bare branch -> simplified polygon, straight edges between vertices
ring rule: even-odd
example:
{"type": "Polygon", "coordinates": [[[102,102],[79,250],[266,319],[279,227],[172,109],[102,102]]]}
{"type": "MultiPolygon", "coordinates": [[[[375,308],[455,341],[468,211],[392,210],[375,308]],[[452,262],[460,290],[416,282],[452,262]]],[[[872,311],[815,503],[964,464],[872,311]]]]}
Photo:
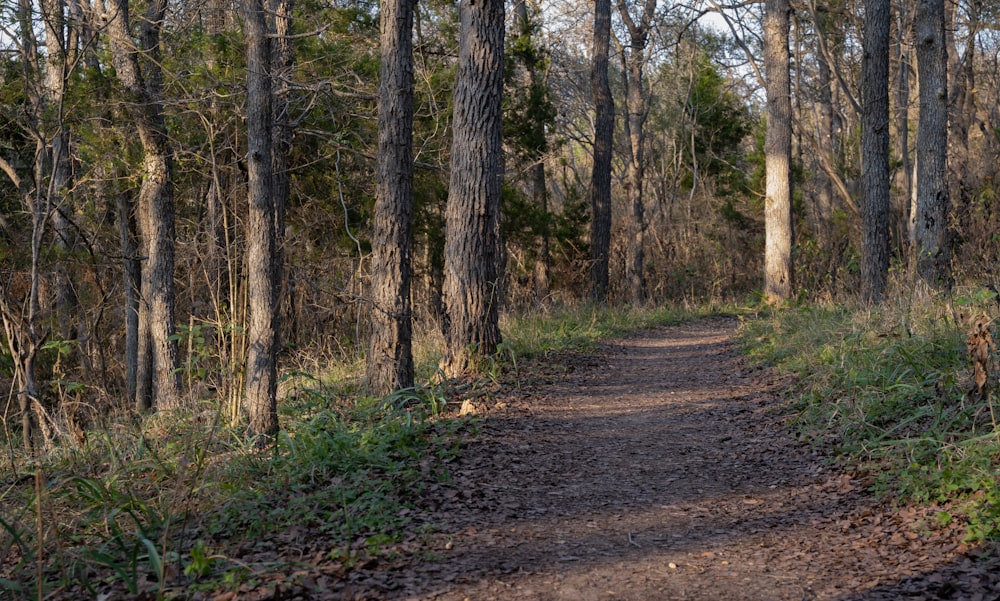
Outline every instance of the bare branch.
{"type": "Polygon", "coordinates": [[[831,70],[835,75],[842,90],[857,114],[861,115],[861,107],[844,78],[841,69],[836,68],[834,58],[828,47],[826,41],[826,37],[819,25],[817,13],[816,4],[814,0],[810,0],[808,4],[808,8],[813,21],[816,25],[816,32],[819,48],[831,70]]]}
{"type": "Polygon", "coordinates": [[[741,35],[737,31],[736,26],[725,10],[749,5],[749,3],[743,3],[732,5],[721,6],[714,0],[706,0],[713,8],[724,20],[732,35],[734,40],[740,47],[743,51],[761,87],[765,87],[765,80],[760,68],[752,52],[741,35]]]}

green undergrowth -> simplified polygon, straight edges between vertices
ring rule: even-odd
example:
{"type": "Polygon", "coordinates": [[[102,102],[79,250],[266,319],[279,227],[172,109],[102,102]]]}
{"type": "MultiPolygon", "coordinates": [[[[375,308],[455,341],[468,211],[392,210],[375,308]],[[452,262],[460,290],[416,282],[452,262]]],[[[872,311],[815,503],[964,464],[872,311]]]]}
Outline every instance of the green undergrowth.
{"type": "MultiPolygon", "coordinates": [[[[142,416],[114,415],[88,429],[84,442],[66,442],[32,461],[16,456],[14,443],[8,442],[11,470],[0,478],[0,599],[100,598],[110,591],[159,598],[188,598],[195,592],[231,588],[280,569],[290,559],[281,550],[291,544],[323,550],[320,561],[340,562],[345,570],[398,548],[398,541],[432,531],[420,508],[435,486],[450,479],[448,464],[460,453],[460,442],[475,432],[476,421],[459,417],[445,399],[512,386],[522,364],[558,353],[587,352],[600,340],[718,312],[654,309],[629,311],[582,306],[504,318],[504,346],[484,366],[478,379],[491,384],[477,387],[462,383],[425,385],[381,398],[363,396],[354,358],[319,375],[301,371],[285,372],[279,409],[282,429],[273,445],[263,450],[238,427],[228,426],[219,402],[201,400],[179,411],[142,416]]],[[[422,365],[421,372],[433,375],[432,365],[422,365]]]]}
{"type": "MultiPolygon", "coordinates": [[[[439,418],[444,405],[442,390],[430,387],[408,390],[385,398],[341,397],[317,381],[314,386],[300,387],[281,404],[283,430],[272,447],[264,451],[241,437],[241,430],[221,425],[218,408],[206,403],[199,412],[154,415],[139,423],[118,423],[89,433],[85,444],[53,452],[6,482],[0,492],[0,598],[36,599],[62,591],[95,599],[109,586],[132,595],[155,592],[167,598],[188,596],[182,591],[243,581],[253,573],[276,567],[249,564],[242,556],[249,550],[257,554],[261,541],[276,541],[269,550],[276,551],[288,537],[320,539],[331,555],[347,565],[398,539],[424,482],[447,476],[443,464],[458,452],[459,430],[468,426],[466,421],[439,418]]],[[[285,560],[275,551],[273,561],[285,560]]]]}
{"type": "Polygon", "coordinates": [[[350,541],[361,536],[371,545],[389,541],[408,521],[410,502],[422,491],[425,477],[447,477],[440,465],[458,455],[457,431],[466,425],[463,420],[435,419],[446,407],[442,388],[426,387],[397,393],[383,399],[361,397],[352,403],[329,407],[322,389],[305,391],[283,408],[285,429],[279,435],[274,451],[266,456],[254,455],[229,467],[231,485],[226,488],[228,499],[209,521],[209,531],[219,538],[239,534],[254,539],[267,535],[266,524],[279,524],[319,532],[332,539],[350,541]],[[262,487],[246,487],[245,482],[262,482],[262,487]],[[253,518],[259,514],[267,517],[261,522],[253,518]]]}
{"type": "MultiPolygon", "coordinates": [[[[740,337],[746,353],[761,363],[773,365],[781,372],[795,375],[797,401],[791,404],[802,436],[870,474],[875,492],[911,503],[952,502],[967,517],[969,541],[1000,537],[1000,433],[996,424],[997,394],[969,394],[974,389],[973,368],[966,342],[976,320],[991,322],[998,309],[993,294],[982,291],[968,291],[950,298],[872,309],[836,307],[803,307],[784,310],[744,323],[740,337]]],[[[990,383],[996,388],[996,352],[990,347],[990,383]]]]}

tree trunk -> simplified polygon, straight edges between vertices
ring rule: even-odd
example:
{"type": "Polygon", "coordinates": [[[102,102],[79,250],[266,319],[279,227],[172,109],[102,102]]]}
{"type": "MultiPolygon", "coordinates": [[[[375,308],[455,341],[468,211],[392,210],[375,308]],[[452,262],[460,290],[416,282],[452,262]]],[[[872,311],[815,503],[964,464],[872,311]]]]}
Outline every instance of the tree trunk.
{"type": "MultiPolygon", "coordinates": [[[[50,137],[49,164],[51,171],[49,190],[55,195],[51,217],[55,235],[55,245],[62,251],[69,250],[73,245],[74,236],[72,226],[66,216],[70,211],[66,201],[71,183],[71,173],[69,157],[70,136],[63,119],[63,101],[66,91],[66,78],[69,67],[66,40],[66,0],[42,0],[40,4],[44,23],[46,53],[45,72],[46,107],[48,111],[50,123],[44,125],[46,132],[50,137]]],[[[56,305],[61,309],[72,302],[72,291],[64,273],[55,276],[64,280],[58,282],[56,305]]],[[[61,318],[67,322],[68,314],[61,314],[61,318]]]]}
{"type": "MultiPolygon", "coordinates": [[[[38,389],[35,366],[38,350],[45,340],[38,327],[40,265],[42,236],[45,220],[45,207],[29,190],[27,186],[18,176],[13,166],[5,160],[0,163],[29,210],[32,218],[30,287],[25,302],[16,303],[21,306],[18,311],[14,311],[6,295],[7,289],[0,290],[0,322],[3,326],[8,349],[13,365],[13,381],[17,389],[18,405],[21,417],[23,451],[30,455],[34,452],[36,430],[44,418],[42,414],[35,415],[35,410],[38,405],[38,389]]],[[[36,162],[42,155],[36,153],[36,162]]]]}
{"type": "Polygon", "coordinates": [[[629,34],[629,43],[623,57],[623,68],[625,75],[627,116],[625,122],[625,131],[627,139],[627,189],[632,212],[629,230],[628,260],[626,270],[631,302],[637,306],[643,304],[645,297],[644,275],[645,225],[643,188],[644,178],[644,151],[645,141],[644,124],[647,113],[644,74],[646,44],[656,4],[655,0],[646,0],[643,12],[638,23],[633,19],[624,0],[618,0],[618,8],[629,34]]]}
{"type": "Polygon", "coordinates": [[[290,83],[295,62],[291,31],[293,0],[270,0],[268,10],[273,32],[271,60],[272,70],[272,174],[275,220],[275,250],[274,273],[276,310],[280,317],[280,308],[284,283],[284,238],[286,223],[286,210],[291,189],[290,160],[294,130],[290,114],[290,83]]]}
{"type": "Polygon", "coordinates": [[[611,207],[611,169],[614,129],[614,103],[608,73],[610,45],[611,11],[611,0],[595,0],[595,7],[591,73],[590,79],[595,108],[595,122],[591,192],[592,219],[590,237],[592,299],[598,303],[606,303],[609,289],[609,260],[612,216],[611,207]]]}
{"type": "Polygon", "coordinates": [[[143,177],[138,200],[138,219],[145,264],[142,269],[138,352],[136,405],[139,410],[174,407],[180,402],[178,350],[175,337],[174,250],[174,203],[171,176],[172,170],[159,84],[160,79],[157,55],[160,29],[166,9],[166,0],[153,0],[142,26],[142,51],[148,54],[147,67],[150,75],[144,80],[139,65],[138,51],[132,41],[127,0],[113,0],[109,5],[107,24],[114,65],[126,96],[125,109],[136,125],[143,150],[143,177]]]}
{"type": "Polygon", "coordinates": [[[264,0],[241,0],[239,7],[244,27],[247,64],[247,127],[248,211],[246,231],[247,242],[248,340],[246,375],[246,403],[249,419],[248,430],[250,435],[260,437],[262,444],[278,432],[278,422],[276,406],[278,333],[276,276],[276,210],[272,177],[272,108],[271,39],[267,21],[264,0]]]}
{"type": "Polygon", "coordinates": [[[790,4],[788,0],[766,0],[764,31],[764,62],[766,77],[766,104],[767,126],[765,140],[766,191],[765,206],[765,297],[770,304],[790,299],[793,289],[791,188],[791,148],[792,128],[791,121],[789,35],[790,4]]]}
{"type": "Polygon", "coordinates": [[[502,246],[500,238],[500,206],[503,171],[502,140],[502,100],[504,43],[504,0],[461,0],[459,9],[461,28],[458,68],[454,98],[453,139],[451,158],[451,177],[446,215],[446,227],[444,300],[446,307],[446,354],[442,362],[442,371],[446,377],[455,377],[472,368],[478,359],[493,354],[501,340],[498,322],[499,306],[502,300],[502,246]]]}
{"type": "Polygon", "coordinates": [[[128,399],[135,399],[137,392],[140,296],[141,280],[141,264],[135,239],[134,207],[130,197],[121,192],[117,192],[116,204],[119,229],[119,239],[123,265],[123,282],[125,317],[125,388],[128,399]]]}
{"type": "Polygon", "coordinates": [[[290,93],[295,57],[291,34],[292,16],[294,0],[270,0],[268,7],[270,29],[273,33],[271,55],[272,97],[272,190],[274,218],[273,296],[273,309],[275,313],[275,330],[277,334],[276,353],[280,353],[283,340],[288,340],[282,317],[282,307],[285,300],[291,298],[291,287],[286,279],[284,262],[285,256],[284,250],[286,222],[286,211],[291,192],[290,162],[294,129],[290,113],[291,105],[290,93]]]}
{"type": "Polygon", "coordinates": [[[952,23],[946,30],[946,44],[949,54],[948,73],[950,81],[949,100],[948,178],[951,203],[955,208],[956,226],[964,233],[970,223],[972,198],[975,187],[969,167],[969,133],[976,114],[975,90],[976,35],[979,29],[977,4],[972,1],[966,9],[968,35],[963,45],[965,50],[960,55],[954,31],[963,26],[958,19],[960,12],[950,5],[946,4],[947,23],[952,23]]]}
{"type": "Polygon", "coordinates": [[[535,274],[536,296],[537,300],[544,303],[550,294],[550,276],[551,266],[550,243],[550,227],[548,203],[548,196],[544,160],[540,157],[531,168],[532,195],[534,202],[540,209],[546,220],[543,224],[539,250],[539,258],[536,264],[535,274]]]}
{"type": "MultiPolygon", "coordinates": [[[[65,0],[41,0],[40,5],[44,24],[46,55],[45,66],[45,99],[40,121],[41,131],[48,138],[47,159],[49,178],[46,192],[51,206],[49,211],[54,237],[53,245],[59,255],[65,257],[72,253],[76,244],[75,229],[68,216],[73,214],[71,203],[72,174],[70,156],[70,131],[63,117],[67,75],[72,66],[70,62],[68,39],[77,24],[67,22],[67,6],[65,0]]],[[[52,314],[57,325],[56,338],[69,341],[76,338],[79,330],[76,323],[75,307],[78,303],[69,271],[64,261],[57,261],[49,274],[51,295],[46,304],[51,303],[52,314]]]]}
{"type": "Polygon", "coordinates": [[[947,52],[945,44],[945,19],[944,0],[918,0],[916,8],[914,27],[917,55],[920,110],[917,137],[917,166],[916,263],[917,273],[923,281],[933,289],[945,289],[951,286],[951,245],[949,223],[950,202],[947,181],[947,52]]]}
{"type": "Polygon", "coordinates": [[[862,213],[862,264],[863,296],[868,303],[880,303],[887,283],[890,251],[889,238],[889,92],[888,88],[889,56],[890,0],[868,0],[865,4],[864,46],[862,68],[862,186],[864,203],[862,213]]]}
{"type": "Polygon", "coordinates": [[[412,52],[413,0],[383,0],[380,15],[381,62],[380,71],[376,197],[372,238],[371,311],[372,334],[367,361],[367,377],[373,394],[382,395],[413,386],[414,370],[412,351],[411,265],[413,214],[412,132],[413,124],[413,75],[412,52]]]}
{"type": "Polygon", "coordinates": [[[903,192],[898,197],[902,199],[898,204],[900,214],[898,228],[901,248],[907,248],[903,241],[909,242],[910,203],[913,187],[913,172],[909,141],[910,72],[912,59],[906,43],[906,32],[913,32],[909,21],[908,2],[904,0],[898,3],[896,24],[898,40],[894,41],[898,66],[896,90],[895,111],[897,150],[899,157],[898,181],[903,192]]]}
{"type": "MultiPolygon", "coordinates": [[[[217,332],[215,343],[221,361],[232,368],[244,358],[232,356],[227,349],[227,338],[243,335],[243,326],[236,314],[226,309],[233,306],[234,280],[241,277],[234,263],[232,244],[234,231],[231,215],[235,203],[233,197],[236,164],[234,127],[212,127],[210,141],[210,175],[205,197],[205,245],[203,269],[213,305],[214,317],[223,331],[217,332]]],[[[201,8],[205,34],[213,41],[211,50],[205,58],[207,73],[215,72],[219,55],[228,47],[220,42],[233,27],[225,0],[207,0],[201,8]]],[[[220,98],[214,94],[208,101],[208,118],[211,123],[224,123],[226,119],[220,98]]],[[[228,390],[220,391],[229,398],[242,395],[235,390],[243,382],[233,377],[233,382],[225,384],[228,390]]]]}

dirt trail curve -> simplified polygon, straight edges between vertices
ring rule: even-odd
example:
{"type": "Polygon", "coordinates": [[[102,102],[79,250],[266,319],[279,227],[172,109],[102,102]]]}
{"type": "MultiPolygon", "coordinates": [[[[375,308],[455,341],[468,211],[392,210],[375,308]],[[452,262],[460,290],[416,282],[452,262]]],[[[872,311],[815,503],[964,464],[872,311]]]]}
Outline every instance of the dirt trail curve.
{"type": "Polygon", "coordinates": [[[481,434],[453,467],[455,488],[438,491],[446,531],[436,559],[395,573],[382,593],[388,598],[439,601],[616,600],[989,599],[1000,598],[999,574],[989,565],[967,558],[954,527],[938,528],[933,509],[897,509],[873,499],[854,478],[837,472],[804,447],[795,443],[775,408],[779,401],[765,382],[766,372],[751,373],[731,348],[734,320],[712,319],[653,331],[607,346],[568,376],[527,392],[525,411],[487,419],[481,434]]]}

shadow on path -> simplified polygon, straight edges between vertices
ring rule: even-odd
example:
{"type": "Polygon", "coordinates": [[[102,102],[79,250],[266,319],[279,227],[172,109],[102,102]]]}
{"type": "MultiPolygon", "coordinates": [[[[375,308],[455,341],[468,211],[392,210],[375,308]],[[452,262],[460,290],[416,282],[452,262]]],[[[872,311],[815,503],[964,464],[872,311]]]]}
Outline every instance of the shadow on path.
{"type": "Polygon", "coordinates": [[[427,501],[440,528],[438,560],[420,563],[379,582],[386,598],[470,600],[712,599],[890,599],[898,591],[943,592],[935,574],[946,580],[964,564],[952,531],[934,531],[931,508],[896,510],[865,493],[856,481],[825,466],[822,459],[796,443],[777,412],[781,403],[764,380],[766,372],[751,373],[730,347],[734,321],[717,319],[657,330],[607,347],[596,362],[555,383],[520,393],[529,410],[520,415],[487,417],[480,435],[451,468],[455,481],[429,490],[427,501]]]}

